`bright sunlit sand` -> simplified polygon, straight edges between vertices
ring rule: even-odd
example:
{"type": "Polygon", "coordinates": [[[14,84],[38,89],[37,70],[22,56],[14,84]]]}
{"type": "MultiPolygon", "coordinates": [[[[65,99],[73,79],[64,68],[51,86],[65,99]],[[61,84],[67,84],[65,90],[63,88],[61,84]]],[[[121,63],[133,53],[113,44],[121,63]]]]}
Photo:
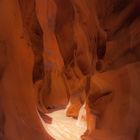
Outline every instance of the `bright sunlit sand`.
{"type": "Polygon", "coordinates": [[[80,136],[86,131],[86,125],[85,121],[82,116],[84,115],[85,117],[85,111],[82,106],[82,108],[79,114],[78,120],[72,118],[66,117],[65,113],[65,109],[56,111],[53,112],[48,114],[53,120],[52,119],[52,124],[47,124],[43,123],[45,128],[47,131],[54,139],[59,140],[80,140],[80,136]]]}

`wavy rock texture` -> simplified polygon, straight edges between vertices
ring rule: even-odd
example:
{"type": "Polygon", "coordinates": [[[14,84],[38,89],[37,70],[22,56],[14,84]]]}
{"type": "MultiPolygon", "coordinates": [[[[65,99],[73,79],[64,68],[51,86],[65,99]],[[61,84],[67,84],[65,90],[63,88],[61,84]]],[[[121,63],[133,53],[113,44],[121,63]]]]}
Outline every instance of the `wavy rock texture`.
{"type": "MultiPolygon", "coordinates": [[[[87,102],[89,110],[89,118],[94,114],[96,117],[96,125],[92,126],[89,119],[89,128],[85,135],[90,135],[82,138],[87,140],[97,139],[102,140],[106,139],[111,140],[127,140],[140,139],[140,131],[139,133],[140,122],[139,117],[140,115],[136,108],[140,105],[138,93],[139,95],[139,85],[138,87],[140,73],[139,72],[139,54],[140,56],[139,47],[139,42],[137,38],[139,35],[139,30],[138,26],[140,22],[139,19],[139,1],[126,1],[122,2],[118,1],[108,1],[102,6],[104,7],[97,10],[100,16],[100,20],[103,28],[107,31],[108,37],[106,44],[106,54],[104,58],[101,72],[94,75],[92,81],[93,79],[93,88],[91,88],[90,94],[87,102]],[[104,13],[104,8],[109,10],[104,13]]],[[[102,2],[98,1],[97,3],[97,7],[100,7],[102,2]]]]}
{"type": "Polygon", "coordinates": [[[4,29],[3,35],[3,42],[5,42],[1,44],[1,61],[0,66],[1,64],[1,70],[0,68],[1,74],[0,85],[1,89],[0,96],[1,96],[0,109],[0,138],[2,140],[15,140],[24,139],[28,140],[32,139],[36,140],[41,139],[43,140],[50,139],[48,135],[42,125],[37,112],[36,103],[36,94],[33,87],[32,76],[33,67],[34,59],[32,50],[30,46],[30,41],[24,30],[25,29],[23,25],[20,7],[18,0],[12,1],[1,1],[1,10],[6,15],[0,15],[4,17],[2,21],[6,23],[0,26],[4,29]]]}
{"type": "Polygon", "coordinates": [[[69,117],[77,118],[81,107],[85,102],[87,114],[87,131],[81,138],[87,140],[140,140],[140,115],[139,111],[140,101],[139,89],[140,79],[140,52],[139,41],[140,11],[140,0],[48,0],[2,0],[0,3],[0,85],[1,89],[0,94],[0,140],[17,140],[21,139],[26,140],[47,140],[52,139],[45,130],[40,120],[40,116],[47,122],[50,118],[44,114],[50,110],[60,107],[64,107],[69,103],[66,114],[69,117]]]}

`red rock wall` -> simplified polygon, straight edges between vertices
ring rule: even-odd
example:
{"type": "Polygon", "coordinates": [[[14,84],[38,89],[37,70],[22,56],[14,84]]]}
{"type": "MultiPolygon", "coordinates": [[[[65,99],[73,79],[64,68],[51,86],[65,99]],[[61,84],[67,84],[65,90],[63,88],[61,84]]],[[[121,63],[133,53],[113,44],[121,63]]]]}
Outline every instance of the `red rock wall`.
{"type": "Polygon", "coordinates": [[[37,108],[41,114],[46,112],[48,108],[52,108],[66,105],[70,101],[70,105],[67,111],[67,116],[71,116],[77,118],[81,105],[86,101],[88,127],[87,132],[82,138],[89,140],[140,140],[140,119],[139,107],[140,103],[139,90],[140,77],[139,62],[140,58],[139,39],[139,27],[140,21],[139,12],[140,4],[139,0],[75,0],[9,0],[3,0],[0,5],[0,85],[1,89],[0,94],[0,139],[11,140],[27,139],[41,140],[50,138],[43,127],[39,118],[37,108]],[[96,124],[93,123],[96,117],[96,124]]]}
{"type": "Polygon", "coordinates": [[[15,0],[8,1],[2,1],[1,6],[1,17],[4,16],[2,20],[4,24],[1,24],[1,28],[4,30],[1,38],[3,42],[0,47],[1,54],[1,59],[0,68],[1,74],[0,85],[1,89],[0,94],[1,99],[0,106],[0,140],[15,140],[24,139],[29,140],[33,139],[36,140],[41,139],[43,140],[50,139],[49,136],[44,129],[42,125],[37,112],[36,99],[36,94],[33,85],[32,77],[33,67],[34,61],[33,52],[30,46],[30,41],[26,33],[23,23],[21,11],[19,4],[19,1],[15,0]]]}

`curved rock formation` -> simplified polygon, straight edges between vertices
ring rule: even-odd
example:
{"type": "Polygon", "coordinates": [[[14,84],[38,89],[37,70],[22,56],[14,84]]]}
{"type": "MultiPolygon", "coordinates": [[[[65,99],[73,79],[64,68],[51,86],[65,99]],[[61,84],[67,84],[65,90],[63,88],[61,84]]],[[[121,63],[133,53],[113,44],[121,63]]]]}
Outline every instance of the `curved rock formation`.
{"type": "Polygon", "coordinates": [[[3,15],[1,14],[1,18],[3,16],[3,24],[0,24],[4,31],[3,38],[3,43],[0,47],[1,57],[0,69],[1,73],[0,85],[1,89],[0,95],[1,99],[0,108],[0,139],[5,140],[15,140],[24,139],[28,140],[32,139],[36,140],[40,139],[41,140],[52,139],[46,132],[42,125],[37,111],[36,98],[36,94],[33,87],[32,76],[33,65],[34,59],[32,50],[30,46],[30,41],[24,30],[19,2],[19,1],[16,0],[12,1],[1,1],[1,8],[3,15]]]}
{"type": "Polygon", "coordinates": [[[86,118],[87,126],[87,130],[81,138],[85,140],[140,140],[140,115],[139,111],[140,101],[139,88],[140,80],[140,51],[139,42],[140,10],[140,0],[47,0],[2,0],[0,3],[0,83],[1,90],[0,95],[0,140],[17,140],[21,139],[26,140],[47,140],[52,139],[45,130],[42,124],[42,119],[46,121],[46,125],[53,120],[46,115],[50,110],[67,106],[66,116],[77,119],[81,107],[84,103],[87,113],[86,118]]]}
{"type": "Polygon", "coordinates": [[[45,1],[40,1],[36,0],[36,11],[39,22],[43,31],[44,49],[44,54],[43,52],[45,71],[45,76],[43,82],[42,89],[40,92],[41,95],[39,96],[42,96],[43,104],[47,108],[51,108],[54,106],[60,105],[61,106],[66,105],[68,101],[67,92],[67,88],[65,82],[65,78],[63,73],[64,65],[63,59],[60,52],[58,43],[56,38],[55,31],[55,23],[57,8],[57,4],[56,6],[55,1],[49,0],[50,1],[43,0],[45,1]]]}
{"type": "MultiPolygon", "coordinates": [[[[137,14],[139,5],[138,1],[126,1],[119,7],[115,7],[119,9],[111,9],[111,5],[114,8],[115,6],[120,4],[120,1],[108,1],[109,7],[108,11],[104,12],[99,9],[99,13],[101,17],[102,24],[102,27],[106,29],[108,33],[108,38],[105,59],[104,57],[103,63],[102,72],[94,75],[93,78],[94,83],[91,89],[87,104],[89,109],[88,118],[92,117],[93,119],[96,115],[96,125],[92,125],[89,119],[89,129],[85,135],[90,135],[82,138],[91,140],[96,139],[102,140],[106,139],[111,140],[124,140],[124,139],[128,140],[139,139],[139,123],[140,125],[139,118],[139,113],[137,109],[136,109],[139,105],[139,85],[138,87],[140,73],[139,72],[139,54],[140,56],[139,47],[139,42],[137,38],[139,35],[139,30],[138,26],[140,21],[139,20],[139,14],[137,14]],[[103,14],[105,18],[102,18],[103,14]],[[104,15],[106,12],[107,16],[104,15]]],[[[100,8],[101,4],[98,0],[99,5],[97,4],[100,8]]]]}

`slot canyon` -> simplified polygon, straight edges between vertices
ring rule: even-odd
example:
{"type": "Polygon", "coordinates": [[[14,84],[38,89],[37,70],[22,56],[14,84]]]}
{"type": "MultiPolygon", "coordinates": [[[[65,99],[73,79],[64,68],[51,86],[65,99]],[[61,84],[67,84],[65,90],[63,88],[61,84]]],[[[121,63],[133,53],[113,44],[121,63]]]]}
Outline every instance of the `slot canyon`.
{"type": "Polygon", "coordinates": [[[0,0],[0,140],[140,140],[140,0],[0,0]]]}

